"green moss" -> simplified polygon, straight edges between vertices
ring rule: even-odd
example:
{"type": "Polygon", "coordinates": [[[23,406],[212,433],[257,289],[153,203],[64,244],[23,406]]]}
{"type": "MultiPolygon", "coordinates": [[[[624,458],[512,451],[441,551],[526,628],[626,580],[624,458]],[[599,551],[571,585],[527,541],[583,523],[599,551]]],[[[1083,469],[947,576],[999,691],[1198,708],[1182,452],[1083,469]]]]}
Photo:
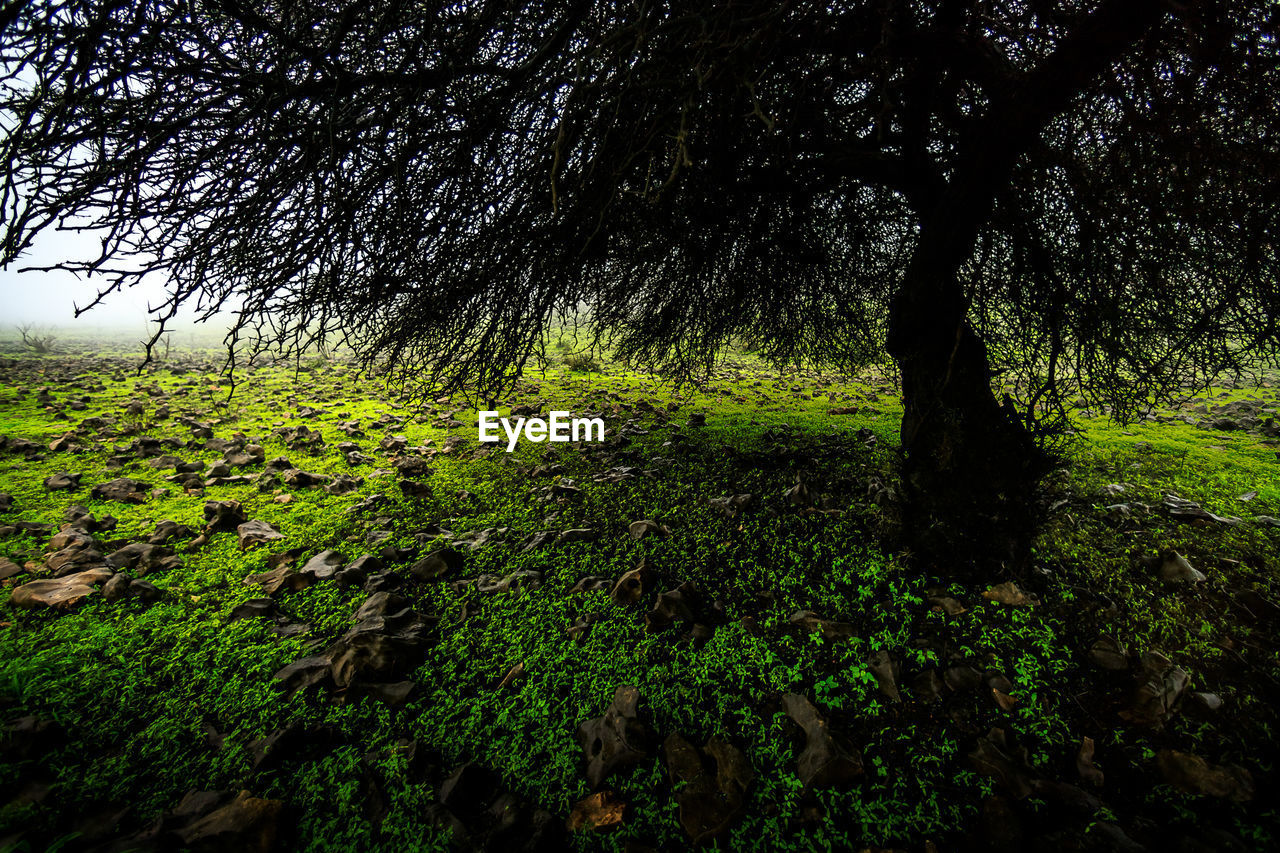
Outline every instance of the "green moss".
{"type": "MultiPolygon", "coordinates": [[[[210,487],[206,499],[233,499],[286,534],[281,546],[364,554],[367,530],[388,529],[399,546],[431,523],[459,531],[508,526],[508,537],[468,555],[464,576],[539,570],[541,588],[490,597],[443,583],[409,585],[416,608],[440,617],[438,636],[412,677],[421,688],[398,712],[370,702],[342,706],[315,695],[282,696],[271,674],[307,653],[305,637],[279,639],[264,621],[226,622],[232,607],[261,593],[242,579],[266,568],[267,550],[239,552],[233,534],[220,534],[176,570],[146,578],[166,592],[159,604],[90,602],[66,616],[0,607],[0,687],[7,720],[31,714],[60,722],[72,736],[45,759],[55,785],[45,804],[0,810],[0,835],[24,829],[51,839],[77,814],[106,802],[129,802],[140,824],[171,808],[187,789],[246,788],[294,807],[298,849],[444,849],[425,813],[433,792],[409,782],[388,786],[389,814],[375,837],[365,808],[364,755],[413,737],[453,762],[477,760],[497,770],[514,791],[563,817],[587,791],[574,729],[605,709],[617,684],[635,684],[652,730],[700,741],[719,733],[743,749],[757,774],[746,818],[721,847],[824,848],[917,843],[971,827],[993,781],[972,772],[965,758],[977,735],[996,725],[1015,732],[1038,770],[1065,777],[1082,734],[1094,737],[1111,773],[1141,773],[1152,750],[1170,744],[1271,773],[1257,743],[1275,744],[1275,713],[1251,679],[1280,677],[1275,650],[1241,668],[1238,649],[1260,636],[1227,606],[1231,592],[1244,586],[1276,594],[1277,531],[1253,525],[1194,528],[1152,511],[1128,528],[1107,521],[1102,485],[1128,483],[1123,500],[1158,504],[1171,491],[1224,515],[1244,512],[1237,495],[1257,490],[1248,513],[1280,515],[1280,478],[1273,449],[1249,435],[1208,433],[1177,421],[1122,427],[1089,418],[1053,490],[1068,502],[1051,517],[1036,548],[1042,606],[1017,610],[982,601],[980,586],[949,585],[970,612],[947,618],[924,603],[948,578],[922,576],[877,544],[881,509],[868,501],[868,480],[893,481],[893,450],[901,408],[886,379],[773,373],[750,363],[729,367],[703,387],[675,390],[614,364],[589,374],[558,368],[527,383],[520,400],[606,413],[613,432],[631,417],[648,432],[631,437],[638,465],[666,456],[669,468],[618,484],[594,481],[606,467],[592,454],[543,444],[473,460],[475,410],[455,410],[464,428],[447,429],[338,364],[322,363],[300,376],[283,369],[256,369],[227,406],[224,388],[197,374],[90,375],[105,386],[76,417],[120,410],[152,385],[189,391],[169,406],[215,423],[220,438],[238,431],[310,472],[362,475],[364,487],[345,497],[302,488],[286,506],[251,485],[210,487]],[[1159,734],[1098,720],[1100,687],[1084,653],[1102,630],[1139,649],[1161,648],[1192,673],[1194,688],[1218,691],[1228,702],[1230,724],[1207,726],[1183,715],[1159,734]],[[644,557],[663,574],[662,590],[689,580],[724,609],[723,622],[703,647],[644,631],[639,609],[615,607],[604,593],[566,594],[583,576],[617,577],[644,557]],[[805,794],[794,772],[799,746],[777,700],[785,692],[807,693],[859,745],[868,772],[853,790],[805,794]],[[1000,669],[1014,684],[1015,708],[1003,712],[984,694],[939,708],[911,700],[910,675],[955,661],[1000,669]],[[386,412],[410,419],[398,432],[414,444],[468,438],[464,454],[435,457],[431,499],[405,499],[370,423],[386,412]],[[333,725],[338,745],[275,769],[253,770],[249,742],[291,723],[333,725]],[[1170,593],[1136,559],[1175,547],[1211,576],[1203,591],[1170,593]],[[548,458],[562,465],[584,495],[564,505],[544,503],[528,468],[548,458]],[[901,659],[907,703],[890,703],[878,690],[865,658],[882,648],[901,659]],[[852,641],[830,642],[791,630],[786,618],[798,608],[856,625],[852,641]],[[586,526],[599,531],[596,540],[522,552],[520,542],[534,531],[586,526]],[[843,516],[796,513],[782,496],[800,474],[843,516]],[[322,430],[329,444],[316,454],[289,449],[273,430],[300,423],[322,430]],[[333,446],[347,438],[334,424],[359,419],[367,437],[354,439],[376,464],[350,468],[333,446]],[[727,521],[707,499],[743,492],[759,495],[764,508],[727,521]],[[625,527],[640,517],[669,524],[671,537],[634,542],[625,527]],[[579,643],[564,630],[585,612],[604,616],[579,643]],[[384,507],[354,514],[351,508],[375,491],[387,496],[384,507]],[[526,674],[506,690],[496,686],[517,662],[526,674]],[[205,743],[209,725],[227,738],[220,752],[205,743]],[[329,410],[315,421],[296,417],[304,404],[329,410]],[[706,412],[706,427],[683,426],[690,412],[706,412]],[[864,427],[879,438],[873,450],[855,435],[864,427]],[[856,405],[872,410],[836,415],[827,411],[856,405]],[[670,408],[673,430],[652,415],[670,408]]],[[[12,519],[57,524],[71,502],[120,519],[112,540],[140,539],[162,518],[200,526],[202,505],[141,460],[108,470],[111,449],[48,453],[41,462],[0,455],[0,488],[16,498],[12,519]],[[139,506],[88,500],[89,486],[119,476],[132,476],[170,491],[139,506]],[[61,470],[84,473],[82,489],[47,494],[40,482],[61,470]]],[[[636,810],[621,832],[575,839],[578,848],[619,849],[628,838],[677,847],[684,842],[660,757],[609,781],[636,810]]],[[[326,641],[344,631],[364,594],[324,583],[279,597],[281,605],[326,641]]],[[[0,385],[0,432],[47,443],[68,430],[15,381],[0,385]]],[[[1194,824],[1197,807],[1165,786],[1149,784],[1121,804],[1164,820],[1194,824]]],[[[1251,840],[1271,839],[1276,815],[1255,806],[1216,805],[1251,840]]],[[[17,534],[0,540],[0,556],[38,558],[43,541],[17,534]]],[[[147,436],[189,438],[175,419],[137,421],[147,436]]],[[[30,765],[0,766],[0,783],[13,783],[30,765]]],[[[187,461],[214,462],[219,453],[176,450],[187,461]]]]}

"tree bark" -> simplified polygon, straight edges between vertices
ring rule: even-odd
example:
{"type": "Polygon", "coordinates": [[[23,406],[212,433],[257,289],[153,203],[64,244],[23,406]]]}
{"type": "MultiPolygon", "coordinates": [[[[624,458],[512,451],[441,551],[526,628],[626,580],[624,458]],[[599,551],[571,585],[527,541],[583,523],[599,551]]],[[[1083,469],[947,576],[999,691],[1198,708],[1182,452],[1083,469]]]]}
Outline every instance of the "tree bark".
{"type": "MultiPolygon", "coordinates": [[[[1014,412],[999,403],[993,391],[986,347],[966,318],[966,303],[956,275],[955,254],[944,252],[942,244],[963,238],[962,233],[925,234],[893,305],[888,344],[901,372],[904,401],[901,435],[904,458],[904,534],[913,554],[942,576],[977,576],[998,568],[1015,569],[1025,564],[1038,521],[1036,486],[1050,466],[1049,459],[1014,412]]],[[[968,230],[972,222],[963,220],[959,230],[968,230]]]]}
{"type": "Polygon", "coordinates": [[[963,154],[943,187],[925,187],[912,198],[920,215],[920,232],[913,258],[892,305],[887,345],[901,372],[905,408],[901,433],[904,462],[906,538],[913,552],[942,575],[955,576],[1000,566],[1017,569],[1026,559],[1037,524],[1035,490],[1051,463],[1015,413],[999,404],[993,392],[985,344],[967,320],[967,301],[957,276],[1020,156],[1035,143],[1046,124],[1151,28],[1165,11],[1161,0],[1104,0],[1051,55],[993,99],[991,109],[975,126],[963,154]]]}

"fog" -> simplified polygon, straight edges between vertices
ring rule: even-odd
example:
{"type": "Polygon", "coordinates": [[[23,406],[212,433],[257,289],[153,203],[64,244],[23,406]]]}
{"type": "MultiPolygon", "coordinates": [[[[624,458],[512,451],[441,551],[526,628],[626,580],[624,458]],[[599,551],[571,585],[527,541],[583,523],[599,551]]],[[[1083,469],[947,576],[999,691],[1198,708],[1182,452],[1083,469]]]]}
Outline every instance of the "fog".
{"type": "MultiPolygon", "coordinates": [[[[49,265],[70,260],[83,260],[93,257],[100,246],[99,240],[88,234],[48,230],[39,236],[31,250],[5,269],[0,269],[0,325],[9,327],[26,324],[42,327],[68,328],[85,332],[116,330],[137,335],[143,334],[152,317],[148,309],[162,304],[166,299],[164,282],[157,278],[109,295],[102,303],[77,318],[74,309],[89,305],[108,281],[103,277],[88,278],[65,272],[19,271],[25,267],[49,265]]],[[[189,310],[181,313],[172,327],[190,327],[196,313],[189,310]]],[[[221,332],[227,324],[215,320],[203,324],[203,329],[221,332]]]]}

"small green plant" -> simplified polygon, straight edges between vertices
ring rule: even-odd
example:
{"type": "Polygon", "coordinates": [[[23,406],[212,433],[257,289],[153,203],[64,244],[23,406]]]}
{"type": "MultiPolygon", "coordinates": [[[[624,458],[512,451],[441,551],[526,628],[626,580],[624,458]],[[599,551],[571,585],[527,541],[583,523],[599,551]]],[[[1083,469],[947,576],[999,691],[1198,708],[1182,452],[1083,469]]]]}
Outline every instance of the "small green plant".
{"type": "Polygon", "coordinates": [[[598,362],[589,353],[575,353],[564,357],[564,363],[568,369],[574,372],[599,372],[601,368],[598,362]]]}

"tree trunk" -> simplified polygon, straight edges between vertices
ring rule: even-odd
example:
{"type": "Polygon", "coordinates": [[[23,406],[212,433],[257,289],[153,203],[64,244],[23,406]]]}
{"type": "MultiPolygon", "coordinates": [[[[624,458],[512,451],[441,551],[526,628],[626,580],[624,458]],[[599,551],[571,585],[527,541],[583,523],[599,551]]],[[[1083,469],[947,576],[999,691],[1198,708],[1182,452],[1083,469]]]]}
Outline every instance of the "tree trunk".
{"type": "MultiPolygon", "coordinates": [[[[1037,524],[1035,486],[1049,467],[1048,459],[1013,411],[1001,405],[993,394],[985,345],[967,321],[964,296],[956,276],[955,253],[942,250],[938,240],[923,238],[892,308],[888,348],[901,370],[905,410],[901,430],[904,458],[904,534],[913,554],[940,574],[948,576],[987,574],[999,568],[1016,569],[1026,561],[1037,524]]],[[[958,235],[943,235],[943,245],[958,235]]]]}
{"type": "Polygon", "coordinates": [[[1034,145],[1044,126],[1160,19],[1169,4],[1153,0],[1105,0],[1026,78],[996,95],[943,188],[934,193],[926,180],[918,185],[919,241],[891,311],[888,348],[901,370],[905,408],[902,429],[906,493],[905,532],[913,551],[941,574],[954,575],[999,564],[1016,569],[1026,558],[1036,525],[1035,486],[1051,465],[1015,413],[1001,406],[992,392],[985,345],[966,320],[967,304],[956,273],[972,252],[980,228],[990,217],[999,187],[1006,186],[1018,157],[1034,145]]]}

